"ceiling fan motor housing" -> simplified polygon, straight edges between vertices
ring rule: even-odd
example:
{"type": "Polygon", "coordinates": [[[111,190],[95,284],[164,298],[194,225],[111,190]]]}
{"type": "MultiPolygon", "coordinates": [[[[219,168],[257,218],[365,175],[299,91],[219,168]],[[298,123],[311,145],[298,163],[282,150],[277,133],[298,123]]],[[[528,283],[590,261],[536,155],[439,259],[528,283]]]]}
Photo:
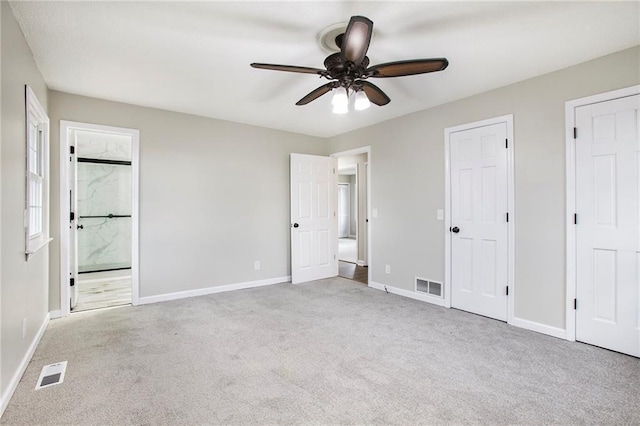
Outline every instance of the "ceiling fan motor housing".
{"type": "Polygon", "coordinates": [[[367,67],[369,63],[369,58],[366,56],[358,66],[351,62],[343,63],[340,52],[334,54],[330,55],[325,59],[324,64],[329,74],[328,78],[334,79],[339,81],[341,86],[348,88],[358,79],[367,77],[365,73],[367,67]]]}

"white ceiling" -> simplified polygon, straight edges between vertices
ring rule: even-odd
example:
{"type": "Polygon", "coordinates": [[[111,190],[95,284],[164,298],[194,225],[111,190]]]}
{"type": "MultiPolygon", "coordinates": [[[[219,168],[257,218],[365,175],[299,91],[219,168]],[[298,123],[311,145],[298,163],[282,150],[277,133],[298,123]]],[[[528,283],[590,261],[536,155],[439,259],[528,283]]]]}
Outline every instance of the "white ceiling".
{"type": "Polygon", "coordinates": [[[98,2],[11,1],[11,5],[48,86],[54,90],[324,137],[336,135],[536,76],[640,44],[640,2],[398,2],[394,1],[252,2],[98,2]],[[445,57],[451,62],[447,70],[439,73],[372,81],[384,90],[392,100],[389,105],[342,115],[331,114],[329,94],[304,107],[295,106],[296,101],[327,81],[311,75],[252,69],[251,61],[322,68],[327,53],[321,49],[315,37],[323,29],[359,13],[373,20],[375,35],[368,53],[372,64],[406,59],[445,57]]]}

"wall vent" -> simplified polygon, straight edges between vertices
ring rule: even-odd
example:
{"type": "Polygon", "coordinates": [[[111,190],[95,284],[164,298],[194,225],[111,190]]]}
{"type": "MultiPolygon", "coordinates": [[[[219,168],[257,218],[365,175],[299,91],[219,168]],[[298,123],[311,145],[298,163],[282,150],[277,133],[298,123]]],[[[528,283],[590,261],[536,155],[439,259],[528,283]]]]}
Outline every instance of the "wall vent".
{"type": "Polygon", "coordinates": [[[51,386],[63,383],[65,373],[67,364],[67,361],[63,361],[58,363],[47,365],[43,367],[35,388],[37,390],[42,388],[51,386]]]}
{"type": "Polygon", "coordinates": [[[427,294],[434,297],[443,298],[443,287],[442,283],[428,280],[416,277],[416,292],[426,293],[427,294]]]}

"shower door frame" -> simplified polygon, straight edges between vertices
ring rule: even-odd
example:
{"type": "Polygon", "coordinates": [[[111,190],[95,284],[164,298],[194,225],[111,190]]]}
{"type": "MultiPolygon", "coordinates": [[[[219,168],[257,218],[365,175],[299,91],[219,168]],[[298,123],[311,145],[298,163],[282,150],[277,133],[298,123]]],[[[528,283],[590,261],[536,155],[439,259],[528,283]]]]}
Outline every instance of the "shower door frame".
{"type": "Polygon", "coordinates": [[[64,317],[70,315],[70,297],[71,251],[69,233],[69,227],[71,210],[70,205],[71,200],[69,178],[71,171],[70,150],[71,144],[69,136],[72,130],[82,130],[130,136],[132,141],[131,154],[132,191],[131,210],[132,235],[131,242],[131,273],[132,305],[139,305],[139,130],[134,129],[85,123],[61,120],[60,125],[60,316],[64,317]]]}

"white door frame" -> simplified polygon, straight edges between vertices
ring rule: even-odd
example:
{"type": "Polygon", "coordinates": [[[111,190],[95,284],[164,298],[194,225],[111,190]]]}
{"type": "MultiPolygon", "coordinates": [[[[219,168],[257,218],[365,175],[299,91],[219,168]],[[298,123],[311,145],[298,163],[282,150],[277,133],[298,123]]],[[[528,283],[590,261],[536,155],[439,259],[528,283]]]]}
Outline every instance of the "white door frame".
{"type": "Polygon", "coordinates": [[[60,246],[60,315],[64,317],[70,315],[69,298],[69,278],[70,270],[69,247],[69,237],[68,233],[70,212],[69,177],[69,169],[70,165],[69,156],[70,151],[69,134],[71,130],[85,130],[131,136],[132,140],[132,245],[132,267],[131,271],[132,289],[132,305],[138,305],[139,301],[139,130],[61,120],[60,125],[60,246]]]}
{"type": "Polygon", "coordinates": [[[565,131],[566,155],[566,280],[566,299],[565,304],[566,320],[565,324],[567,341],[576,341],[576,312],[574,308],[574,302],[577,290],[577,279],[576,230],[574,221],[576,212],[576,166],[574,133],[575,123],[575,110],[579,107],[597,103],[604,102],[640,94],[640,85],[637,85],[600,94],[585,97],[565,102],[566,127],[565,131]]]}
{"type": "Polygon", "coordinates": [[[445,148],[444,152],[445,158],[445,204],[444,208],[445,254],[444,306],[451,308],[451,293],[452,289],[451,280],[451,234],[449,230],[451,226],[451,202],[450,161],[450,134],[456,132],[502,123],[506,123],[508,144],[507,145],[507,201],[509,217],[507,224],[508,233],[507,248],[508,255],[507,264],[508,270],[507,275],[509,291],[507,309],[507,323],[512,324],[514,320],[514,303],[516,291],[515,278],[515,210],[514,165],[514,147],[513,114],[502,116],[446,128],[444,129],[445,148]]]}
{"type": "MultiPolygon", "coordinates": [[[[372,165],[371,150],[371,146],[365,146],[349,150],[333,153],[329,156],[334,157],[338,157],[353,156],[367,153],[366,194],[367,198],[366,213],[366,218],[371,219],[371,173],[372,165]]],[[[368,271],[367,285],[371,287],[372,279],[373,262],[372,257],[372,236],[371,238],[372,221],[370,220],[366,223],[367,235],[367,273],[368,271]]],[[[338,242],[336,238],[335,244],[337,248],[338,242]]]]}

